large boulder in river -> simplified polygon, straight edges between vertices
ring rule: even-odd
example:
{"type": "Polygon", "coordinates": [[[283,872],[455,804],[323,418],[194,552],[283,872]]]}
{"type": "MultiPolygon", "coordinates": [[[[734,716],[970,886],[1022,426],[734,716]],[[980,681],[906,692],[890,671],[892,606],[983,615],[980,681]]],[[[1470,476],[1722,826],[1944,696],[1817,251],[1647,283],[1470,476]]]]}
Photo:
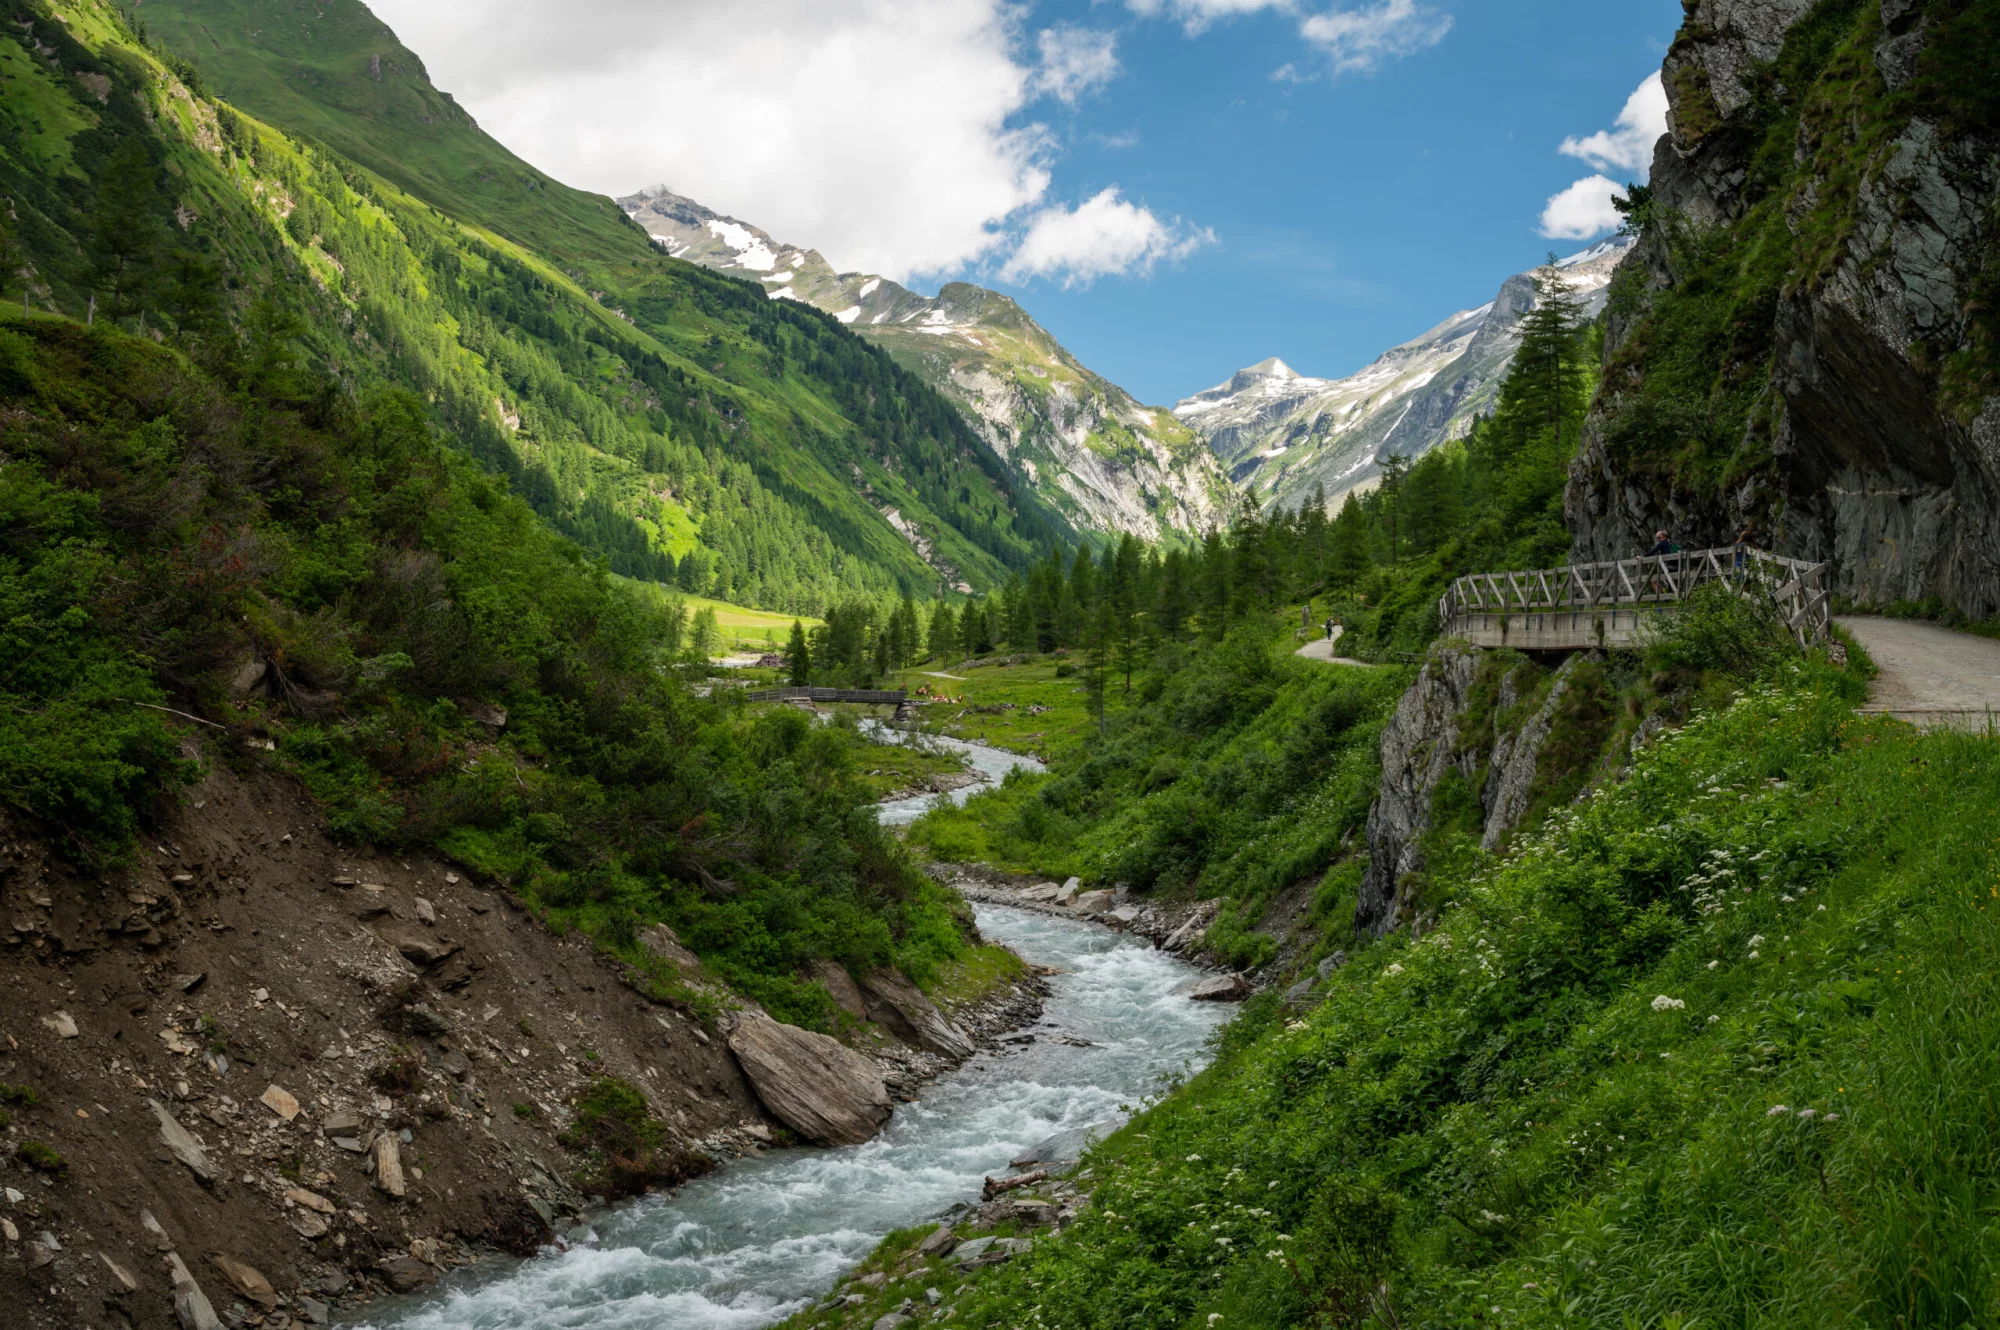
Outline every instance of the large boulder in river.
{"type": "Polygon", "coordinates": [[[946,1019],[923,993],[899,970],[883,968],[872,971],[860,982],[869,1017],[884,1026],[907,1044],[946,1056],[961,1059],[973,1055],[974,1046],[964,1033],[946,1019]]]}
{"type": "Polygon", "coordinates": [[[766,1109],[802,1137],[823,1145],[852,1145],[872,1138],[891,1116],[889,1094],[873,1062],[829,1037],[776,1021],[761,1012],[741,1012],[729,1034],[729,1046],[766,1109]]]}

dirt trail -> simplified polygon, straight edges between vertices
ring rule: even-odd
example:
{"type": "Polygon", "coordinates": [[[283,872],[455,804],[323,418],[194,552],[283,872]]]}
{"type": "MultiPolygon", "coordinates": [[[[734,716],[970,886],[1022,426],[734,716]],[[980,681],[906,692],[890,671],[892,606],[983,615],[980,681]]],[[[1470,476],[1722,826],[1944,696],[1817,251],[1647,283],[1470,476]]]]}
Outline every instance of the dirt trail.
{"type": "Polygon", "coordinates": [[[1928,728],[1934,727],[1985,730],[1990,716],[2000,721],[2000,641],[1958,632],[1922,621],[1855,616],[1836,620],[1867,652],[1879,670],[1863,713],[1888,714],[1928,728]]]}
{"type": "Polygon", "coordinates": [[[1344,634],[1344,628],[1336,626],[1331,637],[1316,639],[1299,648],[1295,654],[1304,658],[1343,666],[1365,666],[1367,662],[1335,655],[1334,650],[1338,641],[1344,634]]]}

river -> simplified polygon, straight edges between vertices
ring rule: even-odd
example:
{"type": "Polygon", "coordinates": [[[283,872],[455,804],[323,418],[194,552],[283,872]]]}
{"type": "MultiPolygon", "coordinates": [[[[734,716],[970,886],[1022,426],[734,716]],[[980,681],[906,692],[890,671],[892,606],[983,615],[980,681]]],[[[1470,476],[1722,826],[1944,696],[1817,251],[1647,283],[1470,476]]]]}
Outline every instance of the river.
{"type": "Polygon", "coordinates": [[[918,1222],[957,1202],[977,1199],[984,1175],[1005,1173],[1011,1158],[1058,1131],[1121,1118],[1169,1077],[1200,1063],[1211,1031],[1230,1011],[1180,995],[1199,972],[1147,944],[1093,925],[1001,907],[980,906],[977,919],[985,936],[1036,962],[1059,967],[1035,1042],[999,1054],[981,1053],[928,1088],[917,1103],[899,1105],[888,1130],[871,1142],[835,1150],[788,1149],[734,1162],[668,1196],[648,1197],[596,1215],[571,1249],[520,1262],[488,1262],[456,1274],[427,1296],[373,1305],[348,1324],[399,1330],[729,1330],[770,1325],[819,1296],[891,1230],[918,1222]]]}
{"type": "MultiPolygon", "coordinates": [[[[952,803],[963,805],[972,794],[1004,779],[1008,772],[1015,769],[1038,774],[1046,771],[1046,766],[1035,758],[956,738],[932,735],[927,742],[966,756],[971,771],[979,778],[977,782],[949,792],[952,803]]],[[[922,816],[939,796],[933,793],[898,800],[886,801],[878,805],[878,817],[886,825],[905,825],[922,816]]],[[[862,731],[877,742],[901,744],[908,741],[909,735],[873,719],[863,722],[862,731]]]]}

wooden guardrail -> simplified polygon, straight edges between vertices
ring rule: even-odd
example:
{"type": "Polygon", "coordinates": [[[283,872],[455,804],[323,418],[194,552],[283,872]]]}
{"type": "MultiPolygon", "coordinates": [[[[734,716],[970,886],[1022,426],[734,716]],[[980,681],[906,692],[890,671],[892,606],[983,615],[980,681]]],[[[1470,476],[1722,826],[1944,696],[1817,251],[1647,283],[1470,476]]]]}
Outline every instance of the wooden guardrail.
{"type": "Polygon", "coordinates": [[[1643,621],[1679,602],[1702,584],[1723,583],[1746,595],[1767,595],[1802,647],[1828,639],[1832,619],[1824,563],[1808,563],[1749,547],[1734,546],[1536,570],[1472,574],[1457,579],[1439,601],[1440,628],[1444,636],[1462,638],[1478,646],[1511,646],[1528,650],[1640,645],[1643,621]]]}

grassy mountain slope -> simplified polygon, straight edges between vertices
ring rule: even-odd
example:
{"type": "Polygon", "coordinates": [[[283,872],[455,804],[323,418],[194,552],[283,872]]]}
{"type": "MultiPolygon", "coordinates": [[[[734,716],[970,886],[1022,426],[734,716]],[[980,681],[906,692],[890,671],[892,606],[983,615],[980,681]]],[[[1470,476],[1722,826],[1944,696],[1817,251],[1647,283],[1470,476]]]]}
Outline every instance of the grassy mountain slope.
{"type": "Polygon", "coordinates": [[[1174,542],[1224,525],[1236,498],[1222,468],[1201,440],[1168,410],[1142,406],[1121,388],[1086,368],[1013,299],[969,283],[948,283],[931,299],[872,273],[838,273],[817,251],[783,244],[753,225],[717,213],[661,186],[619,200],[650,237],[678,257],[758,282],[771,296],[806,303],[837,317],[959,406],[969,423],[1044,499],[1080,529],[1174,542]]]}
{"type": "MultiPolygon", "coordinates": [[[[113,233],[96,180],[137,143],[147,169],[136,216],[160,237],[158,253],[224,267],[221,313],[240,322],[260,292],[277,291],[309,328],[308,354],[345,377],[398,381],[419,390],[463,448],[498,471],[552,523],[609,558],[615,570],[778,609],[811,609],[852,593],[929,592],[942,580],[989,586],[1071,536],[1060,518],[1013,492],[1007,469],[940,398],[816,311],[773,307],[752,288],[661,257],[610,202],[540,184],[504,199],[482,195],[497,162],[531,174],[467,122],[443,131],[418,72],[370,119],[327,99],[337,80],[307,78],[287,54],[324,27],[326,60],[358,59],[357,36],[377,31],[358,4],[335,4],[267,50],[265,31],[223,21],[233,10],[181,5],[208,56],[274,116],[295,115],[374,158],[362,163],[214,102],[200,69],[142,45],[114,12],[81,3],[50,8],[8,0],[7,45],[21,44],[7,106],[0,184],[12,194],[42,307],[84,313],[98,232],[113,233]],[[893,506],[923,546],[881,516],[893,506]],[[390,172],[418,187],[439,189],[436,198],[408,194],[390,172]]],[[[170,318],[167,280],[123,324],[170,318]]]]}

